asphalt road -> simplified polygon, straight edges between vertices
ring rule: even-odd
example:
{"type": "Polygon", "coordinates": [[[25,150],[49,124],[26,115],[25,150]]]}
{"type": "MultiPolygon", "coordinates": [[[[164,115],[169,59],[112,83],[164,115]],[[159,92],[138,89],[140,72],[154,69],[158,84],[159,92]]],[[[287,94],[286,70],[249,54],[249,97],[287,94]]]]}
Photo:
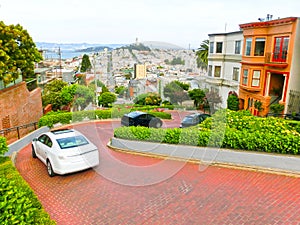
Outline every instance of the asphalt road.
{"type": "MultiPolygon", "coordinates": [[[[196,164],[148,157],[113,151],[106,146],[113,133],[113,129],[121,125],[119,121],[102,121],[74,126],[86,135],[99,147],[101,160],[99,167],[72,174],[50,178],[47,174],[46,167],[37,159],[31,158],[31,146],[29,145],[20,151],[17,156],[16,166],[20,173],[29,184],[37,195],[45,209],[50,215],[52,219],[56,220],[58,225],[91,224],[226,224],[300,224],[300,182],[299,178],[259,172],[212,166],[202,167],[196,164]],[[153,179],[150,184],[149,179],[153,179]]],[[[179,126],[179,115],[175,116],[176,120],[163,123],[165,127],[179,126]]]]}

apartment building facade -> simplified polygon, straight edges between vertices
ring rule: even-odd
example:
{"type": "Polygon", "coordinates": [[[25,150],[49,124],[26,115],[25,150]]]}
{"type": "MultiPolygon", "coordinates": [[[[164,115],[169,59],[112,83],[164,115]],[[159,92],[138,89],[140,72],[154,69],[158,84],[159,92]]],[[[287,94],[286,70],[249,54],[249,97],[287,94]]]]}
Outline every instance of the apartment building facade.
{"type": "Polygon", "coordinates": [[[277,103],[284,105],[284,109],[283,113],[291,113],[300,111],[300,18],[294,17],[241,24],[240,27],[243,32],[244,39],[239,90],[240,108],[250,110],[255,115],[267,115],[270,111],[270,106],[277,103]],[[261,103],[261,111],[257,107],[257,102],[261,103]]]}
{"type": "Polygon", "coordinates": [[[243,31],[237,31],[235,32],[223,33],[209,34],[209,42],[208,65],[208,71],[207,75],[205,79],[205,87],[219,94],[222,99],[222,103],[220,105],[221,108],[227,108],[227,100],[229,92],[234,92],[238,93],[239,87],[239,78],[241,65],[243,40],[243,31]]]}

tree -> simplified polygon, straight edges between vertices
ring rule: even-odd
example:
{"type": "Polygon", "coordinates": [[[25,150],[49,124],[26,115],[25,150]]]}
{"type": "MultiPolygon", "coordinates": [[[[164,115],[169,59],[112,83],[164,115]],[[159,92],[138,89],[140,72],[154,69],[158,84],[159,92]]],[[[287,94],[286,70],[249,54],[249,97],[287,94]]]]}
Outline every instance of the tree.
{"type": "Polygon", "coordinates": [[[200,69],[200,67],[202,68],[206,68],[208,64],[208,56],[209,44],[209,40],[204,40],[200,45],[200,46],[196,52],[197,60],[197,64],[200,69]]]}
{"type": "Polygon", "coordinates": [[[42,103],[44,107],[51,103],[52,107],[52,111],[56,111],[61,108],[61,106],[65,103],[63,103],[64,101],[61,96],[61,92],[64,87],[67,86],[67,83],[61,80],[53,80],[45,85],[42,98],[42,103]]]}
{"type": "Polygon", "coordinates": [[[164,90],[163,89],[164,96],[169,98],[171,103],[173,104],[177,104],[178,103],[182,104],[182,102],[189,99],[186,89],[190,85],[186,86],[187,85],[178,81],[173,81],[165,85],[164,90]]]}
{"type": "Polygon", "coordinates": [[[155,105],[159,106],[161,104],[162,100],[159,94],[155,93],[144,93],[139,95],[132,101],[136,104],[141,105],[155,105]]]}
{"type": "Polygon", "coordinates": [[[36,46],[28,32],[19,24],[6,26],[3,21],[0,21],[0,80],[3,80],[4,84],[6,85],[16,80],[21,73],[23,75],[23,79],[34,77],[34,63],[42,60],[42,56],[36,47],[36,46]]]}
{"type": "Polygon", "coordinates": [[[95,98],[94,99],[95,94],[93,89],[89,87],[87,87],[83,85],[76,85],[76,90],[74,94],[74,98],[73,103],[75,107],[76,110],[83,109],[87,107],[95,98]]]}
{"type": "Polygon", "coordinates": [[[126,92],[128,89],[127,87],[123,86],[118,86],[120,87],[116,86],[115,89],[115,93],[119,95],[120,96],[124,96],[126,92]]]}
{"type": "Polygon", "coordinates": [[[74,96],[77,90],[77,86],[79,85],[74,84],[72,85],[64,86],[61,90],[60,95],[61,101],[62,99],[61,104],[67,106],[67,105],[70,106],[72,105],[74,98],[74,96]]]}
{"type": "Polygon", "coordinates": [[[91,63],[89,59],[89,56],[85,54],[84,54],[82,58],[81,66],[80,71],[81,72],[85,72],[89,71],[92,67],[91,63]]]}
{"type": "Polygon", "coordinates": [[[191,99],[194,100],[194,105],[197,109],[199,105],[200,104],[204,103],[205,93],[205,91],[200,89],[195,89],[188,91],[188,94],[191,99]]]}
{"type": "MultiPolygon", "coordinates": [[[[106,87],[104,83],[99,80],[97,80],[97,87],[101,87],[102,90],[101,93],[108,92],[109,92],[108,88],[106,87]]],[[[95,90],[96,89],[95,82],[96,81],[94,81],[90,83],[89,87],[90,87],[95,90]]]]}
{"type": "Polygon", "coordinates": [[[110,107],[108,106],[117,100],[117,99],[116,95],[113,93],[109,92],[106,92],[102,93],[99,97],[99,105],[102,105],[104,107],[110,107]]]}
{"type": "Polygon", "coordinates": [[[238,111],[239,109],[239,100],[237,95],[233,94],[229,94],[227,100],[227,108],[234,111],[238,111]]]}
{"type": "Polygon", "coordinates": [[[206,102],[206,106],[207,104],[210,108],[211,113],[214,113],[215,111],[215,104],[217,104],[222,103],[222,99],[218,92],[214,90],[213,90],[206,92],[206,98],[205,96],[206,102]]]}

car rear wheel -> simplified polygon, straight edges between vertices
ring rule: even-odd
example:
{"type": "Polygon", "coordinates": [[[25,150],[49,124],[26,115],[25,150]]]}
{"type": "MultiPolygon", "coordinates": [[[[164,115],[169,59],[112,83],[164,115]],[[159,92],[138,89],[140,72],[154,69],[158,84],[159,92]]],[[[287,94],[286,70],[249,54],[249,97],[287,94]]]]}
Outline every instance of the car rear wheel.
{"type": "Polygon", "coordinates": [[[37,157],[33,144],[32,146],[32,156],[33,158],[37,158],[37,157]]]}
{"type": "Polygon", "coordinates": [[[55,176],[55,174],[53,170],[52,166],[49,160],[47,160],[47,171],[49,176],[51,177],[55,176]]]}
{"type": "Polygon", "coordinates": [[[162,122],[160,120],[156,119],[155,119],[151,121],[150,122],[149,127],[158,128],[160,128],[162,126],[162,122]]]}

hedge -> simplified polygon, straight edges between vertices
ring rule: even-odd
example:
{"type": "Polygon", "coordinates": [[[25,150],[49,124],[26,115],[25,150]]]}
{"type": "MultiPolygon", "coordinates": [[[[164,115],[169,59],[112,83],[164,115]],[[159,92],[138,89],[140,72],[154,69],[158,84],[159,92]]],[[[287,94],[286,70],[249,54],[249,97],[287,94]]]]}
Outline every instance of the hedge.
{"type": "Polygon", "coordinates": [[[15,224],[31,224],[52,225],[57,223],[50,219],[49,215],[44,211],[41,204],[38,200],[34,193],[20,175],[13,165],[9,157],[0,157],[0,224],[6,225],[15,224]]]}
{"type": "MultiPolygon", "coordinates": [[[[64,124],[68,124],[76,122],[78,122],[86,120],[105,119],[114,118],[121,118],[124,114],[128,113],[133,110],[130,108],[110,108],[112,109],[94,110],[84,111],[68,112],[60,111],[56,112],[52,112],[52,111],[41,117],[38,123],[38,127],[47,126],[51,129],[55,124],[59,123],[64,124]]],[[[160,112],[153,110],[154,111],[149,111],[147,112],[157,117],[164,119],[171,119],[171,114],[164,112],[160,112]]]]}
{"type": "Polygon", "coordinates": [[[4,155],[9,149],[8,150],[7,142],[5,137],[0,136],[0,157],[4,155]]]}
{"type": "Polygon", "coordinates": [[[50,219],[49,215],[45,212],[37,198],[34,193],[20,175],[16,169],[13,165],[9,157],[3,157],[4,153],[8,151],[8,147],[5,138],[0,136],[0,224],[6,225],[17,224],[35,224],[48,225],[56,224],[56,222],[50,219]]]}
{"type": "Polygon", "coordinates": [[[179,129],[181,128],[172,128],[160,129],[141,127],[119,127],[114,130],[114,136],[122,139],[137,140],[152,141],[171,144],[184,144],[204,147],[206,146],[227,148],[245,150],[286,154],[299,154],[300,144],[300,135],[298,131],[299,124],[280,118],[270,117],[264,118],[252,116],[249,111],[241,111],[221,110],[215,114],[210,118],[206,119],[202,124],[194,127],[179,129]]]}

